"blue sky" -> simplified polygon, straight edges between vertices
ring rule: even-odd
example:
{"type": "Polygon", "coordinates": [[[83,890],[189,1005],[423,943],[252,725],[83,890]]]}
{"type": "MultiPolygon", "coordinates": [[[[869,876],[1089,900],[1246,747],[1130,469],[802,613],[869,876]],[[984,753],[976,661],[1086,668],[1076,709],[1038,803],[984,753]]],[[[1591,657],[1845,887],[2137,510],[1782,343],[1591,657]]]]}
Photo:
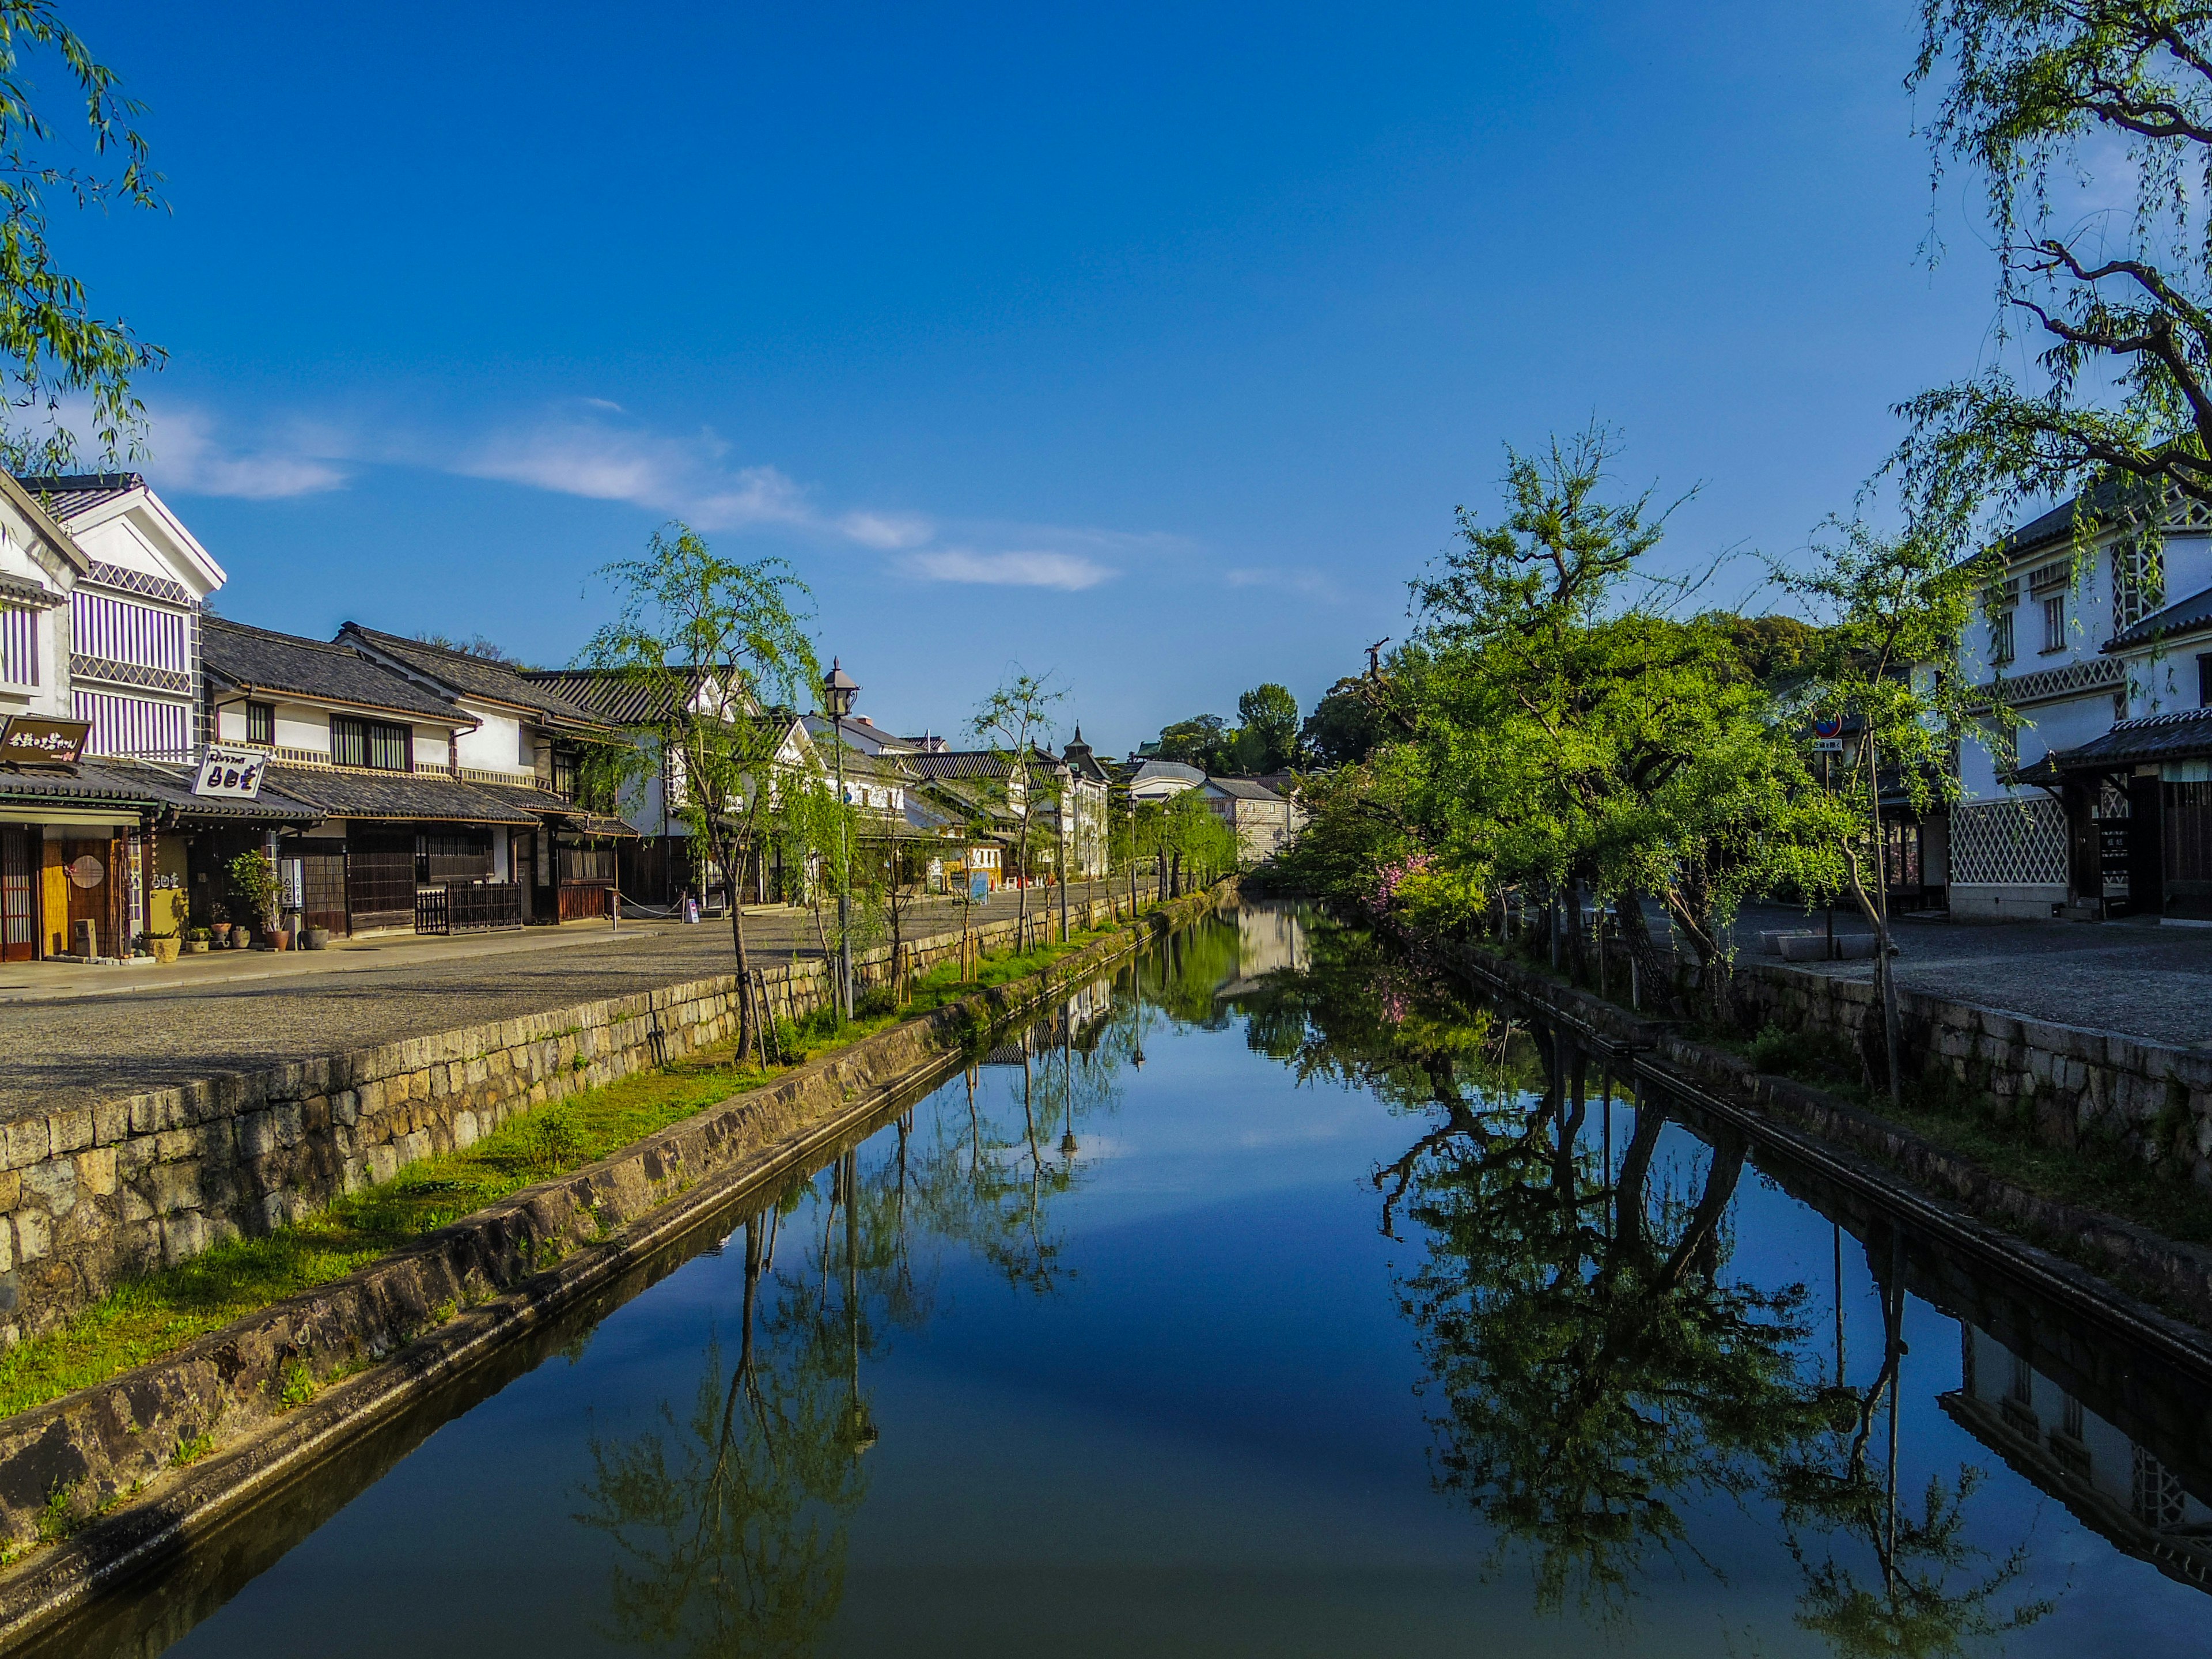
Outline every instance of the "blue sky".
{"type": "Polygon", "coordinates": [[[680,515],[729,552],[787,556],[816,591],[821,643],[862,681],[861,710],[898,729],[955,729],[1011,663],[1055,673],[1091,739],[1109,753],[1272,678],[1310,704],[1375,638],[1406,633],[1404,580],[1448,542],[1454,506],[1493,502],[1502,448],[1602,416],[1626,429],[1627,478],[1705,489],[1677,518],[1668,554],[1686,564],[1728,546],[1798,550],[1895,441],[1894,401],[1973,367],[1988,343],[1989,267],[1965,231],[1938,270],[1915,261],[1931,203],[1903,79],[1915,40],[1911,7],[1672,4],[1222,8],[1188,4],[1097,11],[1056,8],[78,7],[71,14],[140,99],[173,211],[66,223],[62,244],[94,295],[172,353],[144,391],[156,418],[148,471],[233,576],[220,607],[243,621],[319,634],[349,617],[400,631],[479,632],[539,661],[567,660],[597,619],[590,572],[680,515]]]}

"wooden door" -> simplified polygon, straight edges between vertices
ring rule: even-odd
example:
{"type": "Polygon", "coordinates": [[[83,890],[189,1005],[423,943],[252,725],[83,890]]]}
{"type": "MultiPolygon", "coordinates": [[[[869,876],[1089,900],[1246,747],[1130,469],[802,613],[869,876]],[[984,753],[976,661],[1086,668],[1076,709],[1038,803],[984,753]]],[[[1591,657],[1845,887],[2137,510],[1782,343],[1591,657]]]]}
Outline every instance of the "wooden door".
{"type": "Polygon", "coordinates": [[[58,861],[64,901],[61,909],[60,950],[69,954],[76,952],[80,921],[92,924],[94,955],[112,956],[124,954],[124,942],[118,939],[113,915],[117,892],[116,843],[107,836],[95,838],[63,838],[58,842],[58,861]]]}
{"type": "Polygon", "coordinates": [[[0,826],[0,960],[12,962],[33,960],[38,955],[38,930],[36,830],[27,826],[0,826]]]}

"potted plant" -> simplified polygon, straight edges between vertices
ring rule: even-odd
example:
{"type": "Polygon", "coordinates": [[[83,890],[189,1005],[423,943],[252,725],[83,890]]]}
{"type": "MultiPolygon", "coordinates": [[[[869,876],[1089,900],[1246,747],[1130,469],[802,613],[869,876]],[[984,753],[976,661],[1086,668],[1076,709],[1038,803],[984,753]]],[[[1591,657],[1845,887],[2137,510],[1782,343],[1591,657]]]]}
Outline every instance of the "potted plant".
{"type": "Polygon", "coordinates": [[[150,932],[146,937],[146,943],[150,953],[159,964],[167,965],[173,963],[178,958],[182,941],[175,932],[150,932]]]}
{"type": "Polygon", "coordinates": [[[316,926],[307,926],[302,929],[301,936],[301,949],[318,951],[326,948],[331,933],[328,928],[316,926]]]}
{"type": "Polygon", "coordinates": [[[228,948],[236,950],[246,949],[251,942],[251,929],[246,923],[241,921],[231,923],[228,948]]]}
{"type": "Polygon", "coordinates": [[[285,948],[279,929],[279,879],[273,862],[263,853],[257,850],[240,854],[229,865],[228,872],[233,890],[259,921],[273,948],[285,948]]]}
{"type": "Polygon", "coordinates": [[[188,929],[182,939],[182,952],[188,954],[204,954],[210,950],[210,930],[204,927],[188,929]]]}

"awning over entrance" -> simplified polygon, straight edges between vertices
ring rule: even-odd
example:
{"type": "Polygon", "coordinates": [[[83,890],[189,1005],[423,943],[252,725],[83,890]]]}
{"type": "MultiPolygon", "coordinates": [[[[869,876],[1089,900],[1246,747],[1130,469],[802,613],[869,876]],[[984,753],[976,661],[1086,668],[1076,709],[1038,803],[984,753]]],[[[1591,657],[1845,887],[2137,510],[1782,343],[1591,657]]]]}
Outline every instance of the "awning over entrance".
{"type": "Polygon", "coordinates": [[[154,799],[157,824],[196,827],[218,824],[229,827],[306,827],[323,816],[316,808],[268,787],[257,800],[242,800],[194,795],[191,770],[180,767],[129,759],[109,759],[90,764],[154,799]]]}
{"type": "Polygon", "coordinates": [[[2106,774],[2130,770],[2137,766],[2212,757],[2212,708],[2166,713],[2117,723],[2097,738],[2072,749],[2052,753],[2014,775],[2014,782],[2045,787],[2057,786],[2069,775],[2106,774]]]}
{"type": "Polygon", "coordinates": [[[143,814],[155,809],[160,801],[143,784],[115,775],[96,763],[82,763],[76,766],[49,769],[0,768],[0,823],[135,826],[143,814]]]}
{"type": "Polygon", "coordinates": [[[641,833],[620,817],[592,811],[549,791],[503,785],[487,785],[479,787],[504,799],[510,806],[531,815],[532,822],[555,830],[600,840],[641,840],[641,833]]]}

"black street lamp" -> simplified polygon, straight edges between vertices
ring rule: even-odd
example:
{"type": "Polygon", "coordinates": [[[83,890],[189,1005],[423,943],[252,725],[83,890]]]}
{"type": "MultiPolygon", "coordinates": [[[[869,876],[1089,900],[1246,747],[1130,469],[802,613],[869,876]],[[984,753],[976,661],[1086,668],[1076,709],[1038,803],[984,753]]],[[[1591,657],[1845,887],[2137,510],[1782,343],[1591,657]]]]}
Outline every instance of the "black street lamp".
{"type": "Polygon", "coordinates": [[[823,704],[832,721],[840,831],[840,890],[838,902],[840,936],[840,997],[843,1018],[849,1022],[853,1015],[852,974],[849,935],[849,838],[842,760],[842,724],[853,709],[860,686],[842,671],[838,659],[833,658],[833,668],[822,683],[823,704]]]}

